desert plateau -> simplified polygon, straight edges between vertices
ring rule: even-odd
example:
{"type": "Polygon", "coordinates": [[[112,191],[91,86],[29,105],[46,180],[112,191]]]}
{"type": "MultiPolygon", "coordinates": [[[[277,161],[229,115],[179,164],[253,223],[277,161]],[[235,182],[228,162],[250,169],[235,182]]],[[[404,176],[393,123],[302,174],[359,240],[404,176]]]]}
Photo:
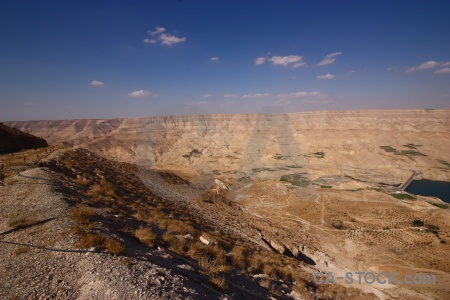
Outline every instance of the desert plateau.
{"type": "MultiPolygon", "coordinates": [[[[155,232],[152,243],[164,243],[173,253],[201,263],[205,255],[194,254],[191,243],[220,248],[224,256],[222,264],[228,265],[225,277],[231,282],[249,274],[266,289],[258,295],[304,299],[335,297],[342,300],[363,297],[386,299],[447,299],[450,283],[450,222],[448,204],[435,197],[410,194],[402,190],[403,184],[411,179],[450,181],[448,149],[450,145],[450,110],[367,111],[324,111],[282,114],[173,116],[125,119],[7,122],[9,126],[46,139],[53,147],[50,156],[42,160],[40,154],[29,154],[27,149],[23,155],[38,167],[25,172],[43,172],[66,189],[60,190],[69,207],[92,207],[104,213],[128,218],[128,231],[138,230],[143,226],[155,232]],[[437,281],[433,284],[348,284],[342,279],[337,280],[327,289],[315,283],[311,276],[319,272],[341,275],[360,272],[398,273],[400,278],[409,274],[433,275],[437,281]],[[233,260],[235,247],[248,247],[246,251],[268,251],[250,255],[263,255],[269,261],[282,261],[279,272],[254,266],[250,258],[242,265],[233,260]],[[300,288],[296,274],[303,274],[315,288],[300,288]],[[275,288],[265,281],[284,280],[285,284],[275,288]],[[180,228],[172,228],[166,218],[178,220],[180,228]],[[152,197],[163,203],[158,205],[146,203],[152,197]],[[205,236],[221,241],[211,246],[205,236]],[[269,276],[263,280],[256,276],[269,276]]],[[[135,247],[127,244],[139,243],[126,235],[115,220],[97,222],[108,229],[93,229],[116,234],[125,254],[135,247]]],[[[8,199],[16,184],[34,181],[11,173],[1,188],[3,199],[8,199]]],[[[73,239],[87,234],[85,229],[72,229],[73,239]]],[[[1,157],[3,165],[8,166],[10,153],[1,157]]],[[[47,219],[54,215],[44,210],[41,217],[47,219]]],[[[33,198],[28,192],[23,191],[17,196],[33,198]]],[[[3,247],[5,257],[15,249],[3,247]]],[[[224,295],[233,289],[229,284],[223,291],[224,295]]],[[[11,223],[2,225],[5,231],[12,228],[11,223]]],[[[215,275],[223,272],[212,270],[215,275]]]]}

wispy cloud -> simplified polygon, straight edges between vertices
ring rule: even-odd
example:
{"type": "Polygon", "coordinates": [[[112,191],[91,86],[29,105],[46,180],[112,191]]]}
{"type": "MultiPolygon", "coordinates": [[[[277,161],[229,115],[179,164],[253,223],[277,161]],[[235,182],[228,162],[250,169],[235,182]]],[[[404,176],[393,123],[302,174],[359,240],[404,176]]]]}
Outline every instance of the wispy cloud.
{"type": "Polygon", "coordinates": [[[298,92],[288,93],[279,94],[275,97],[278,99],[285,98],[296,98],[315,97],[325,97],[326,95],[326,94],[319,92],[315,91],[311,92],[300,91],[302,92],[298,92]]]}
{"type": "Polygon", "coordinates": [[[254,94],[246,94],[241,97],[243,98],[263,98],[272,96],[272,94],[268,93],[258,93],[254,94]]]}
{"type": "Polygon", "coordinates": [[[450,68],[446,67],[448,68],[443,68],[435,71],[434,73],[450,73],[450,68]]]}
{"type": "Polygon", "coordinates": [[[150,29],[148,32],[149,34],[155,36],[153,35],[157,35],[167,30],[163,27],[157,26],[154,31],[150,31],[150,29]]]}
{"type": "MultiPolygon", "coordinates": [[[[450,66],[450,62],[442,62],[430,60],[419,65],[406,68],[405,72],[408,73],[416,71],[423,70],[440,67],[445,67],[450,66]]],[[[440,70],[433,72],[435,73],[447,73],[446,71],[438,72],[440,70]]],[[[440,69],[442,70],[446,69],[444,68],[445,69],[440,69]]]]}
{"type": "Polygon", "coordinates": [[[164,33],[160,35],[159,40],[161,40],[161,44],[170,46],[174,44],[185,42],[187,40],[186,37],[182,37],[182,38],[174,36],[169,34],[164,33]]]}
{"type": "Polygon", "coordinates": [[[317,64],[317,66],[322,66],[334,63],[336,59],[336,57],[342,54],[342,52],[333,52],[335,53],[328,54],[322,61],[317,64]]]}
{"type": "Polygon", "coordinates": [[[326,94],[319,92],[315,91],[309,92],[303,91],[299,91],[301,92],[285,93],[276,95],[276,103],[279,104],[288,104],[294,102],[301,101],[304,103],[315,103],[318,101],[327,101],[328,94],[327,96],[326,94]]]}
{"type": "Polygon", "coordinates": [[[288,55],[286,56],[281,56],[263,57],[259,57],[255,59],[255,64],[258,65],[264,64],[266,61],[270,62],[274,65],[280,65],[286,67],[291,66],[294,68],[298,68],[306,65],[307,64],[303,61],[303,56],[293,55],[288,55]]]}
{"type": "Polygon", "coordinates": [[[214,95],[207,93],[203,95],[203,98],[210,98],[214,95]]]}
{"type": "Polygon", "coordinates": [[[255,59],[255,64],[257,65],[264,64],[267,59],[266,57],[259,57],[255,59]]]}
{"type": "Polygon", "coordinates": [[[149,30],[148,32],[150,35],[156,37],[154,38],[146,38],[142,41],[146,44],[155,44],[159,41],[160,41],[162,45],[173,46],[171,45],[184,42],[187,40],[186,37],[178,37],[174,35],[166,33],[165,34],[166,30],[164,27],[161,27],[157,26],[153,31],[149,30]]]}
{"type": "Polygon", "coordinates": [[[219,61],[220,59],[220,58],[216,56],[217,57],[211,57],[210,60],[213,61],[219,61]]]}
{"type": "Polygon", "coordinates": [[[315,78],[320,79],[328,79],[326,80],[334,79],[336,76],[332,74],[328,73],[324,75],[320,75],[315,78]]]}
{"type": "Polygon", "coordinates": [[[103,86],[104,84],[104,82],[94,80],[94,81],[91,82],[91,85],[94,86],[103,86]]]}
{"type": "Polygon", "coordinates": [[[140,98],[144,97],[148,97],[152,95],[152,93],[146,90],[137,90],[139,91],[134,91],[128,95],[129,97],[140,98]]]}
{"type": "Polygon", "coordinates": [[[143,40],[145,44],[153,44],[157,43],[157,40],[153,39],[146,38],[143,40]]]}
{"type": "Polygon", "coordinates": [[[224,96],[223,94],[224,98],[235,98],[238,96],[235,94],[224,94],[224,96]]]}

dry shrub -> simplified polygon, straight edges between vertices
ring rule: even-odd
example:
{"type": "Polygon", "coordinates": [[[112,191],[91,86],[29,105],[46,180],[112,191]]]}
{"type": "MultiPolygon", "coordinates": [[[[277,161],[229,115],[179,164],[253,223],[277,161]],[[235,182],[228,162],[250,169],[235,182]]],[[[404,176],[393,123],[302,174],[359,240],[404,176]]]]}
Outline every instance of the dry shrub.
{"type": "Polygon", "coordinates": [[[72,209],[69,211],[69,215],[73,217],[76,221],[82,224],[87,224],[98,218],[100,216],[93,208],[87,207],[79,207],[72,209]]]}
{"type": "Polygon", "coordinates": [[[231,252],[231,257],[233,265],[237,267],[242,270],[243,270],[247,267],[248,263],[247,257],[248,255],[248,250],[243,246],[239,245],[234,247],[231,252]]]}
{"type": "Polygon", "coordinates": [[[124,252],[125,251],[125,247],[120,243],[118,241],[109,238],[104,241],[103,245],[106,250],[107,251],[114,254],[120,254],[124,252]]]}
{"type": "Polygon", "coordinates": [[[102,246],[106,239],[105,237],[95,234],[89,233],[81,236],[79,241],[76,246],[79,248],[89,248],[98,246],[102,246]]]}
{"type": "Polygon", "coordinates": [[[27,252],[30,251],[30,248],[23,247],[19,247],[13,252],[14,256],[15,254],[16,256],[27,252]]]}
{"type": "Polygon", "coordinates": [[[114,254],[118,254],[122,253],[125,249],[125,248],[122,244],[117,241],[113,239],[104,237],[96,234],[88,233],[81,236],[79,241],[76,246],[79,248],[89,248],[93,247],[100,246],[106,250],[106,251],[114,254]]]}
{"type": "Polygon", "coordinates": [[[150,228],[142,228],[135,230],[134,234],[139,241],[145,245],[150,247],[153,246],[156,239],[156,236],[150,228]]]}
{"type": "Polygon", "coordinates": [[[264,266],[263,260],[258,256],[260,255],[253,255],[255,256],[250,256],[250,258],[248,262],[248,265],[250,269],[250,272],[254,274],[262,273],[264,266]]]}
{"type": "Polygon", "coordinates": [[[99,184],[95,184],[90,188],[88,192],[88,196],[92,199],[99,201],[102,197],[107,196],[111,197],[112,198],[116,198],[117,196],[116,192],[116,188],[110,183],[103,179],[102,179],[99,184]]]}
{"type": "Polygon", "coordinates": [[[189,246],[188,242],[184,239],[175,237],[173,234],[167,232],[163,234],[162,238],[164,242],[168,245],[169,249],[177,253],[183,254],[189,251],[189,246]]]}
{"type": "Polygon", "coordinates": [[[210,282],[214,284],[217,287],[222,290],[224,290],[228,288],[228,285],[224,277],[214,276],[210,276],[210,282]]]}
{"type": "Polygon", "coordinates": [[[220,265],[214,260],[206,256],[202,256],[199,260],[198,258],[198,265],[204,269],[211,272],[215,273],[221,271],[220,265]]]}
{"type": "Polygon", "coordinates": [[[88,193],[87,193],[89,197],[95,200],[100,200],[100,198],[102,194],[102,189],[101,185],[97,184],[95,184],[89,189],[88,193]]]}
{"type": "Polygon", "coordinates": [[[191,243],[191,247],[187,253],[190,257],[198,260],[200,266],[212,272],[216,272],[220,271],[222,272],[226,272],[230,270],[230,266],[227,264],[225,251],[216,245],[212,246],[208,246],[197,242],[198,243],[191,243]]]}
{"type": "Polygon", "coordinates": [[[170,231],[180,234],[186,234],[191,233],[191,235],[194,231],[194,230],[190,224],[187,223],[189,222],[184,222],[174,219],[168,219],[167,222],[167,229],[170,231]]]}
{"type": "Polygon", "coordinates": [[[34,219],[27,216],[21,215],[20,216],[16,216],[11,219],[8,223],[8,227],[9,226],[13,228],[20,228],[28,226],[33,224],[35,221],[34,219]]]}

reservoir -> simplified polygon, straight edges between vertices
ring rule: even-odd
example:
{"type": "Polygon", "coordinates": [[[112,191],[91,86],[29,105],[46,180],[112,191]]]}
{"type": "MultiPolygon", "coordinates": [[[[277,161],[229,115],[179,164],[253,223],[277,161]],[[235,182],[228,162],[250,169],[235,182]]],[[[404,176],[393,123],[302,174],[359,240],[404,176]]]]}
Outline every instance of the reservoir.
{"type": "Polygon", "coordinates": [[[437,197],[447,203],[450,203],[450,182],[429,180],[423,179],[425,180],[413,180],[409,186],[404,190],[409,193],[414,194],[426,196],[432,196],[437,197]]]}

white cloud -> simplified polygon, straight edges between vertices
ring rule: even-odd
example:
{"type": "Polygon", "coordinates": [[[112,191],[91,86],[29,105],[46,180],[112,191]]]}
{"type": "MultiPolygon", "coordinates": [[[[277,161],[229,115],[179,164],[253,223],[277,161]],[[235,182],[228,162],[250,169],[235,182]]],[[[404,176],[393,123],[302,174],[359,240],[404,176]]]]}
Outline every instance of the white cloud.
{"type": "Polygon", "coordinates": [[[320,76],[320,75],[315,78],[320,79],[328,79],[326,80],[334,79],[336,76],[332,74],[328,73],[327,74],[320,76]]]}
{"type": "Polygon", "coordinates": [[[210,60],[213,61],[218,61],[221,59],[218,57],[211,57],[210,60]]]}
{"type": "Polygon", "coordinates": [[[203,98],[210,98],[214,95],[208,93],[206,94],[205,95],[204,93],[203,98]]]}
{"type": "Polygon", "coordinates": [[[200,102],[196,102],[195,104],[200,105],[206,105],[211,103],[207,101],[198,101],[200,102]]]}
{"type": "Polygon", "coordinates": [[[441,65],[445,67],[447,66],[450,66],[450,62],[446,62],[441,65]]]}
{"type": "Polygon", "coordinates": [[[128,96],[131,97],[139,98],[151,96],[152,94],[151,92],[144,90],[137,90],[139,91],[135,91],[129,94],[128,96]]]}
{"type": "Polygon", "coordinates": [[[164,33],[159,36],[159,40],[163,41],[161,43],[161,44],[171,46],[171,45],[179,43],[184,42],[186,41],[186,37],[182,37],[182,38],[174,36],[169,34],[164,33]]]}
{"type": "Polygon", "coordinates": [[[327,95],[320,92],[312,91],[314,92],[307,92],[304,91],[300,92],[288,93],[280,94],[279,94],[275,97],[278,99],[290,99],[316,97],[326,97],[327,95]]]}
{"type": "Polygon", "coordinates": [[[434,72],[435,73],[450,73],[450,68],[442,68],[444,69],[440,69],[434,72]]]}
{"type": "Polygon", "coordinates": [[[428,61],[416,66],[410,67],[405,70],[406,74],[407,73],[415,71],[428,69],[436,67],[443,66],[447,65],[447,62],[443,63],[435,61],[428,61]]]}
{"type": "Polygon", "coordinates": [[[235,98],[238,96],[235,94],[224,94],[224,98],[235,98]]]}
{"type": "Polygon", "coordinates": [[[281,56],[263,57],[259,57],[255,59],[255,64],[258,65],[263,64],[267,61],[272,63],[274,65],[280,65],[286,67],[291,66],[294,68],[298,68],[306,65],[306,63],[302,61],[303,57],[304,56],[293,55],[290,55],[286,56],[281,56]]]}
{"type": "Polygon", "coordinates": [[[255,64],[257,65],[264,64],[267,59],[266,57],[259,57],[255,59],[255,64]]]}
{"type": "Polygon", "coordinates": [[[161,33],[167,30],[163,27],[157,26],[154,31],[150,31],[149,29],[148,33],[151,35],[156,35],[161,33]]]}
{"type": "Polygon", "coordinates": [[[157,26],[154,31],[147,31],[150,35],[156,37],[154,38],[146,38],[143,40],[145,44],[156,44],[159,40],[163,46],[164,45],[171,46],[171,45],[187,41],[186,37],[179,37],[166,33],[165,34],[166,30],[164,27],[157,26]]]}
{"type": "Polygon", "coordinates": [[[257,93],[255,94],[246,94],[241,97],[244,98],[261,98],[268,97],[272,96],[272,94],[266,93],[257,93]]]}
{"type": "Polygon", "coordinates": [[[104,84],[104,82],[94,80],[94,81],[91,82],[91,85],[96,86],[103,86],[104,84]]]}
{"type": "Polygon", "coordinates": [[[302,92],[297,92],[280,94],[276,95],[276,103],[279,104],[288,104],[292,102],[293,101],[297,101],[301,100],[304,103],[314,103],[318,101],[326,101],[328,96],[326,94],[319,92],[315,91],[311,92],[300,91],[302,92]]]}
{"type": "Polygon", "coordinates": [[[318,66],[322,66],[334,63],[336,59],[336,57],[342,54],[341,52],[333,52],[335,53],[328,54],[321,62],[316,65],[318,66]]]}
{"type": "Polygon", "coordinates": [[[304,62],[298,62],[297,64],[296,62],[293,66],[293,68],[298,68],[306,65],[306,63],[304,62]]]}
{"type": "Polygon", "coordinates": [[[272,58],[268,59],[271,62],[275,65],[281,65],[286,67],[290,64],[294,64],[294,67],[301,65],[299,66],[306,64],[300,61],[303,59],[303,56],[291,55],[287,55],[289,56],[273,56],[272,58]]]}
{"type": "Polygon", "coordinates": [[[145,44],[153,44],[157,43],[157,40],[153,39],[149,39],[147,38],[143,40],[145,44]]]}

